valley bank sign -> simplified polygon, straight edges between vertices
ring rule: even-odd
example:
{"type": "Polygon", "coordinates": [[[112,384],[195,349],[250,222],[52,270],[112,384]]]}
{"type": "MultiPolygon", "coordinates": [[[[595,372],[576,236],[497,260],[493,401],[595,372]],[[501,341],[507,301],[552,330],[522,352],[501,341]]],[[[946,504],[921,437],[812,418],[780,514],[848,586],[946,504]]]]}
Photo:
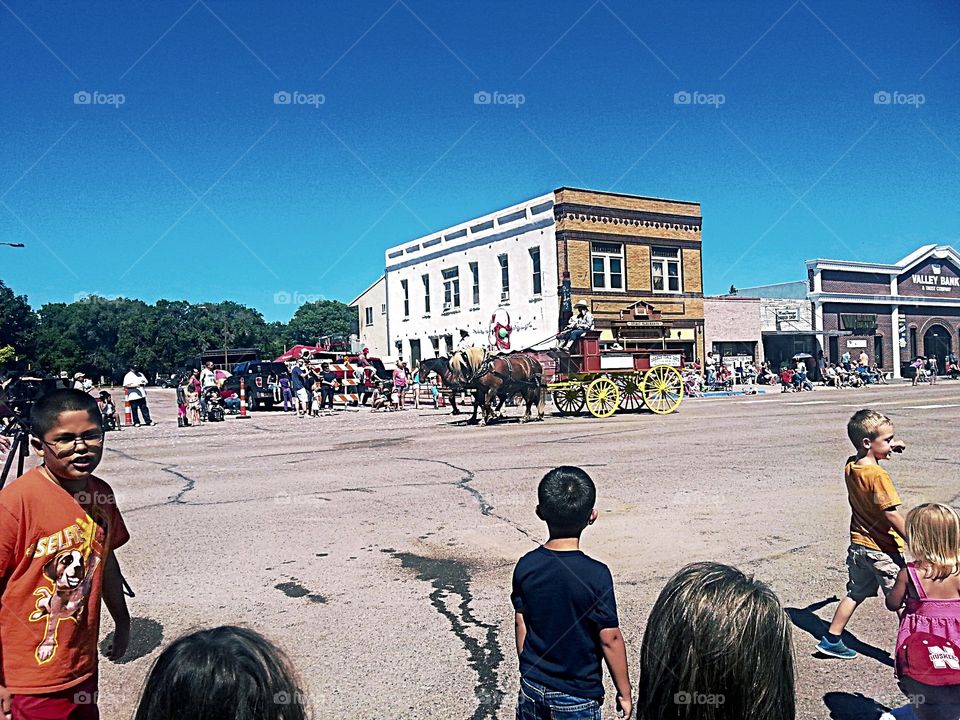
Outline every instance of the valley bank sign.
{"type": "Polygon", "coordinates": [[[911,276],[912,282],[916,285],[922,286],[924,290],[931,292],[951,292],[955,288],[960,288],[960,277],[953,275],[946,275],[942,272],[947,268],[940,264],[933,264],[931,267],[932,274],[914,274],[911,276]]]}

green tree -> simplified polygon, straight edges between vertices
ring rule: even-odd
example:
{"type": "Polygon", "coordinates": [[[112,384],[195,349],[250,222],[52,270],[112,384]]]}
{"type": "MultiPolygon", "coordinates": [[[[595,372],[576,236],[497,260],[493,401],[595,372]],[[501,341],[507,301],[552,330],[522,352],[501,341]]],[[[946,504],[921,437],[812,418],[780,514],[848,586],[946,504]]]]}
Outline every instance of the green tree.
{"type": "Polygon", "coordinates": [[[11,346],[14,350],[14,357],[6,361],[0,361],[0,365],[12,364],[16,360],[16,356],[28,358],[32,356],[35,348],[36,334],[38,323],[37,317],[31,308],[25,295],[17,295],[0,280],[0,347],[11,346]]]}
{"type": "Polygon", "coordinates": [[[296,343],[312,344],[317,342],[318,338],[329,335],[340,335],[347,336],[356,331],[357,319],[357,311],[339,301],[327,300],[322,300],[317,302],[307,303],[299,307],[288,324],[289,339],[296,343]]]}

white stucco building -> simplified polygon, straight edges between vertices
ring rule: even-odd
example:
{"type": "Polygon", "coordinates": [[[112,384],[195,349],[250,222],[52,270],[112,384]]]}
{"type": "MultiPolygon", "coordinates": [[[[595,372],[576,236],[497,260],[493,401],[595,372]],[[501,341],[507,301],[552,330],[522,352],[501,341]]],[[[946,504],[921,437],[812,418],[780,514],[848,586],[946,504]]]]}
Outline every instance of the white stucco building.
{"type": "Polygon", "coordinates": [[[351,302],[349,307],[355,307],[358,313],[359,327],[358,337],[361,344],[369,349],[372,356],[384,358],[392,354],[391,349],[387,341],[387,313],[385,289],[385,278],[381,276],[351,302]]]}
{"type": "Polygon", "coordinates": [[[421,358],[450,353],[459,341],[459,329],[467,329],[479,344],[486,344],[495,312],[502,321],[507,314],[512,331],[510,341],[512,349],[525,348],[555,335],[559,314],[556,225],[553,211],[555,193],[551,192],[388,249],[385,254],[386,331],[389,354],[415,363],[421,358]]]}

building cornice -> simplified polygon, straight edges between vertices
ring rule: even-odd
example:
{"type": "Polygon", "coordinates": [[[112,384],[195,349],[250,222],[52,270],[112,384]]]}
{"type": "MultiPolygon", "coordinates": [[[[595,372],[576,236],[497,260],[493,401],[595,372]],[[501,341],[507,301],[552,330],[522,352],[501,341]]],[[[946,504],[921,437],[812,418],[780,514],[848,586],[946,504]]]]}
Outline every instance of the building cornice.
{"type": "MultiPolygon", "coordinates": [[[[670,230],[690,233],[692,235],[700,235],[701,227],[699,223],[695,225],[688,222],[694,218],[686,218],[687,222],[670,222],[632,216],[629,211],[608,208],[584,209],[570,209],[569,204],[565,203],[555,207],[555,214],[558,222],[565,220],[588,222],[614,226],[631,226],[670,230]]],[[[651,213],[633,213],[637,215],[654,215],[651,213]]],[[[675,220],[682,216],[662,216],[671,217],[675,220]]]]}
{"type": "Polygon", "coordinates": [[[644,227],[657,227],[672,228],[676,226],[701,228],[702,218],[698,216],[666,213],[619,208],[612,208],[596,205],[564,202],[555,205],[555,213],[559,220],[571,214],[575,218],[580,219],[608,217],[621,221],[625,224],[631,224],[644,227]]]}

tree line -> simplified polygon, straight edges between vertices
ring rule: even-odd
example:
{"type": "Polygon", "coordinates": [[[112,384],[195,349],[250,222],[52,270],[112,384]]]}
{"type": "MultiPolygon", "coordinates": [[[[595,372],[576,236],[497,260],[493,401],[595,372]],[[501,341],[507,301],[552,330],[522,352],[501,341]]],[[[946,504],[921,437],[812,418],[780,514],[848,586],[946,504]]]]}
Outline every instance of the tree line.
{"type": "Polygon", "coordinates": [[[185,301],[160,300],[151,305],[140,300],[87,296],[70,303],[47,303],[34,311],[25,295],[17,295],[0,279],[0,370],[33,368],[49,372],[82,372],[92,378],[119,379],[130,365],[138,365],[149,375],[173,372],[204,351],[227,347],[257,347],[265,358],[274,358],[296,343],[315,344],[320,337],[331,335],[349,335],[357,330],[356,311],[339,301],[323,300],[301,305],[288,323],[266,322],[259,311],[232,301],[196,304],[185,301]]]}

